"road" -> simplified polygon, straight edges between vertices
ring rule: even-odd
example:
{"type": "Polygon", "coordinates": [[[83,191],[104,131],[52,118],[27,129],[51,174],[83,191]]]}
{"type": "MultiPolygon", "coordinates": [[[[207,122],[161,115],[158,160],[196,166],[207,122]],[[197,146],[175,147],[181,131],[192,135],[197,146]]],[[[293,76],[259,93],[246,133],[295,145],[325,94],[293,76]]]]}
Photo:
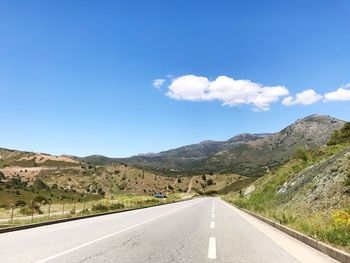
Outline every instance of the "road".
{"type": "Polygon", "coordinates": [[[19,231],[0,234],[0,262],[20,263],[25,262],[104,262],[141,263],[148,262],[152,263],[181,262],[197,263],[210,262],[285,262],[337,262],[330,258],[247,214],[229,205],[217,198],[201,198],[182,202],[127,212],[85,219],[19,231]]]}

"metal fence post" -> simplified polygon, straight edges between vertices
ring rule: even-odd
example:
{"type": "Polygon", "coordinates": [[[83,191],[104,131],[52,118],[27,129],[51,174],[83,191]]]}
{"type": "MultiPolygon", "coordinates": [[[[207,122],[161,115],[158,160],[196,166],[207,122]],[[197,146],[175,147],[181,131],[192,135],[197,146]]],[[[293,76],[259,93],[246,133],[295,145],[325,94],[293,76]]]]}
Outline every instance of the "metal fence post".
{"type": "Polygon", "coordinates": [[[50,211],[51,203],[49,203],[48,206],[49,206],[48,209],[48,216],[50,219],[50,211]]]}
{"type": "Polygon", "coordinates": [[[14,206],[12,206],[11,211],[11,225],[13,222],[14,210],[14,206]]]}

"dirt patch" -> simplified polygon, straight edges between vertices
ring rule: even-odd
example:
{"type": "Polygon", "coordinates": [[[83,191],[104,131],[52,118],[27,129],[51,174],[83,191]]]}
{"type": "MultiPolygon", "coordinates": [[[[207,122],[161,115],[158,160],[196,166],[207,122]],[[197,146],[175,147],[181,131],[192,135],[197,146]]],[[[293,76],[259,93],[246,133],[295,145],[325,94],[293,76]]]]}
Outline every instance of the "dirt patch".
{"type": "Polygon", "coordinates": [[[78,161],[77,161],[65,156],[55,156],[43,154],[38,154],[33,157],[34,156],[28,156],[20,158],[19,161],[28,160],[33,160],[35,157],[35,162],[39,164],[45,163],[47,161],[56,161],[74,163],[78,163],[78,161]]]}

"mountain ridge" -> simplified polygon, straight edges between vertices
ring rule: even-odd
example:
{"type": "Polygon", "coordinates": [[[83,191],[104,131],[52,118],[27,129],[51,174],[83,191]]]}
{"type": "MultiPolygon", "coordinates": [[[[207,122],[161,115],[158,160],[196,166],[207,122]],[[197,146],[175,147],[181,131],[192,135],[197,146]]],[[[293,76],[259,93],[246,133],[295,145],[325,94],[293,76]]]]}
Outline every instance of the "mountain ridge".
{"type": "Polygon", "coordinates": [[[202,141],[196,144],[191,144],[157,153],[141,154],[132,156],[125,158],[112,158],[101,156],[89,156],[81,158],[96,165],[114,162],[119,162],[134,165],[140,168],[167,174],[183,174],[188,175],[202,173],[210,173],[214,172],[227,173],[233,172],[244,175],[253,176],[261,176],[264,172],[285,162],[290,158],[297,147],[301,147],[312,148],[324,145],[335,130],[339,129],[344,125],[345,121],[337,119],[328,115],[320,115],[314,114],[297,120],[280,131],[273,133],[244,133],[236,135],[225,141],[218,141],[208,140],[202,141]]]}

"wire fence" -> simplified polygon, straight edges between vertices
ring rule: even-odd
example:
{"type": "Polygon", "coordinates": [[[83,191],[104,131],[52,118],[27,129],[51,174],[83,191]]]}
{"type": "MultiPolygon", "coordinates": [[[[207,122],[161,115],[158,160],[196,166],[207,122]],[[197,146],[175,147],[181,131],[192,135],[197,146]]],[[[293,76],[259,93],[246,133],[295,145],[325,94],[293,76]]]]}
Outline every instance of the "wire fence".
{"type": "Polygon", "coordinates": [[[96,214],[111,211],[126,210],[165,203],[170,203],[176,201],[176,199],[168,198],[164,199],[148,198],[135,198],[131,200],[127,199],[125,200],[121,199],[121,200],[106,199],[95,201],[67,202],[63,201],[59,203],[35,204],[19,207],[14,206],[9,209],[0,208],[0,226],[3,227],[14,225],[19,225],[23,224],[40,222],[50,220],[92,214],[96,214]]]}

